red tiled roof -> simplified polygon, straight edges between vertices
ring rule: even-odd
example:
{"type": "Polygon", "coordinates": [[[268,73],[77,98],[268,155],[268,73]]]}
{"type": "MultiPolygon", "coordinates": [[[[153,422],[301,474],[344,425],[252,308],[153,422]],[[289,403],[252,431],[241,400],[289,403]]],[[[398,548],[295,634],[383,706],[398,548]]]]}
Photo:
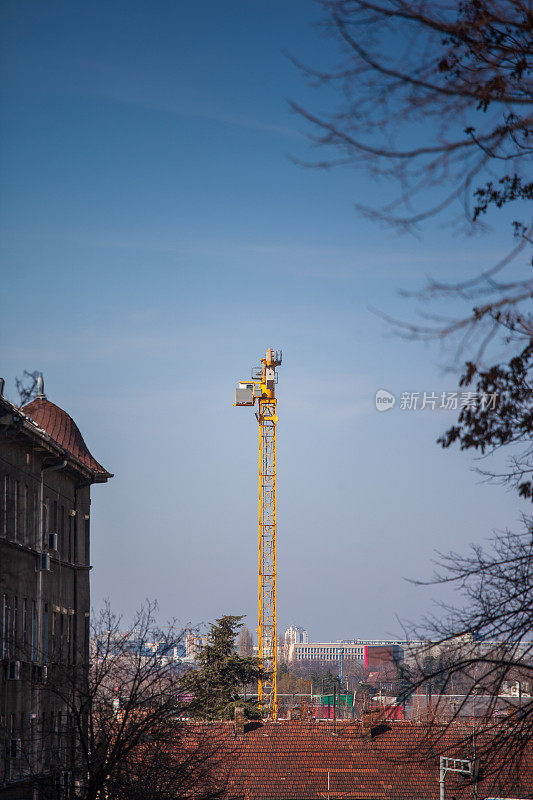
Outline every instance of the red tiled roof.
{"type": "Polygon", "coordinates": [[[85,444],[82,434],[74,421],[69,414],[56,405],[45,398],[38,397],[22,408],[23,413],[27,416],[49,435],[52,439],[76,459],[93,472],[110,477],[112,476],[105,468],[96,461],[85,444]]]}
{"type": "MultiPolygon", "coordinates": [[[[338,722],[335,734],[330,723],[292,721],[248,726],[244,736],[235,737],[233,723],[219,723],[189,726],[188,735],[194,739],[204,737],[212,741],[217,753],[215,770],[220,776],[221,796],[227,800],[317,800],[321,798],[348,798],[360,800],[437,800],[439,796],[439,753],[449,757],[470,758],[471,726],[443,732],[438,751],[428,756],[424,745],[425,727],[409,722],[397,722],[383,728],[382,732],[372,738],[363,736],[359,722],[338,722]]],[[[484,763],[479,764],[481,769],[477,788],[479,797],[506,797],[525,798],[533,796],[533,748],[530,744],[518,769],[507,766],[498,771],[493,764],[483,773],[484,763]]],[[[472,800],[473,786],[452,773],[448,773],[446,780],[446,796],[455,800],[472,800]]]]}

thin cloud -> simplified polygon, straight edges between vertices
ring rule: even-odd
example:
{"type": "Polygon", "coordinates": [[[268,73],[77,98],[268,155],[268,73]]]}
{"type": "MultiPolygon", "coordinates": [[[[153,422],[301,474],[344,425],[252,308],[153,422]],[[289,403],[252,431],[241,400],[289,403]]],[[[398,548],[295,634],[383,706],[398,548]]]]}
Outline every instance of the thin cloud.
{"type": "MultiPolygon", "coordinates": [[[[161,86],[161,73],[142,68],[135,73],[130,65],[127,73],[120,72],[116,65],[111,68],[98,62],[85,61],[78,62],[78,69],[73,69],[67,75],[58,66],[50,70],[50,84],[53,88],[50,93],[79,97],[85,96],[129,107],[167,114],[173,114],[186,119],[206,119],[220,124],[292,138],[301,139],[302,135],[300,131],[287,125],[281,125],[243,113],[238,110],[214,107],[208,98],[200,98],[195,101],[197,107],[191,107],[183,98],[176,96],[176,85],[161,86]],[[80,76],[90,76],[84,84],[79,80],[80,76]]],[[[46,92],[42,79],[41,75],[41,91],[46,92]]]]}

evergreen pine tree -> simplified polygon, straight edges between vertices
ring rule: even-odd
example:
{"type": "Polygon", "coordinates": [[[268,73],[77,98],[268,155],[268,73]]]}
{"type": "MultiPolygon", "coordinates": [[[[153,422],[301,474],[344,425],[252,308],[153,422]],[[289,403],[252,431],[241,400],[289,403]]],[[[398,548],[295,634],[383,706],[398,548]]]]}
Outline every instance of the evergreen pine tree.
{"type": "Polygon", "coordinates": [[[257,657],[241,657],[235,650],[235,638],[242,625],[243,616],[225,615],[211,624],[206,646],[202,650],[197,658],[198,668],[190,671],[184,675],[181,681],[181,688],[194,696],[187,708],[187,712],[190,716],[201,719],[233,719],[235,705],[243,707],[246,718],[255,719],[261,717],[256,697],[245,703],[240,695],[245,685],[266,677],[257,657]]]}

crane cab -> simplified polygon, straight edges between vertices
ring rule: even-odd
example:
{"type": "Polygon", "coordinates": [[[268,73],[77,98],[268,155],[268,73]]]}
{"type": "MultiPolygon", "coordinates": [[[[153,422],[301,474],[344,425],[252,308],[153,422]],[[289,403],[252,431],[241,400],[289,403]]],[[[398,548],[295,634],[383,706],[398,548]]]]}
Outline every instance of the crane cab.
{"type": "Polygon", "coordinates": [[[236,388],[235,397],[235,406],[253,406],[255,401],[254,396],[254,383],[251,381],[239,381],[236,388]]]}

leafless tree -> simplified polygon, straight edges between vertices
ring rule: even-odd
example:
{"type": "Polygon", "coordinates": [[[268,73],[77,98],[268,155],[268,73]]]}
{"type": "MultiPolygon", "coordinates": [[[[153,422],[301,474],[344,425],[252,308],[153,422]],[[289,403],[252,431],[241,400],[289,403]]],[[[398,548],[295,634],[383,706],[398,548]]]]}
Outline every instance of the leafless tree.
{"type": "Polygon", "coordinates": [[[253,642],[251,634],[249,630],[246,625],[243,625],[239,632],[238,639],[238,651],[239,655],[245,657],[249,657],[253,656],[253,642]]]}
{"type": "Polygon", "coordinates": [[[126,626],[107,604],[92,624],[89,664],[77,669],[60,662],[50,669],[40,691],[52,694],[62,720],[62,729],[42,730],[40,746],[44,757],[35,778],[44,797],[78,797],[84,800],[134,800],[141,797],[165,800],[188,796],[216,798],[221,790],[219,774],[216,779],[217,744],[202,737],[193,735],[182,718],[186,713],[187,701],[180,689],[180,669],[176,659],[176,649],[181,643],[182,633],[172,625],[162,629],[155,624],[156,605],[148,602],[136,615],[133,624],[126,626]]]}
{"type": "Polygon", "coordinates": [[[519,769],[527,745],[533,735],[533,599],[532,584],[533,562],[533,520],[524,518],[522,533],[500,532],[494,536],[489,547],[473,546],[466,555],[454,552],[440,556],[434,576],[426,585],[451,585],[458,589],[462,599],[458,605],[441,605],[437,614],[425,620],[423,627],[415,631],[417,638],[426,638],[427,644],[414,652],[416,665],[407,693],[431,689],[431,715],[437,724],[429,729],[428,738],[432,746],[438,745],[447,728],[466,716],[470,721],[470,730],[466,729],[466,738],[480,734],[476,756],[487,773],[493,764],[499,769],[512,763],[519,769]]]}
{"type": "Polygon", "coordinates": [[[533,96],[531,65],[533,50],[531,5],[527,0],[465,0],[451,4],[437,0],[318,0],[324,11],[323,30],[339,44],[339,63],[323,68],[296,62],[314,86],[325,88],[329,108],[334,97],[334,110],[328,113],[314,112],[294,102],[291,106],[311,124],[311,140],[325,155],[309,164],[323,168],[346,166],[366,169],[377,181],[386,199],[379,208],[357,200],[356,207],[370,218],[410,231],[432,217],[452,210],[459,200],[470,229],[480,229],[489,212],[513,204],[518,215],[513,224],[516,243],[498,263],[474,264],[471,276],[454,283],[443,277],[433,279],[417,294],[422,300],[453,297],[468,303],[466,314],[451,318],[427,313],[419,324],[395,322],[407,337],[431,338],[460,334],[461,346],[476,347],[472,360],[478,358],[491,339],[507,327],[517,336],[529,338],[533,335],[533,323],[525,307],[533,295],[531,274],[503,276],[505,270],[531,243],[532,226],[527,220],[526,203],[533,198],[533,186],[528,169],[532,152],[533,96]]]}
{"type": "MultiPolygon", "coordinates": [[[[322,155],[309,164],[318,168],[347,167],[369,171],[379,186],[385,202],[374,208],[358,200],[356,208],[375,221],[401,229],[420,229],[430,218],[439,216],[471,231],[481,231],[503,208],[514,212],[508,224],[516,240],[503,259],[491,263],[473,261],[470,274],[457,283],[443,275],[432,279],[414,295],[423,301],[462,301],[466,306],[463,314],[424,313],[420,322],[390,320],[406,338],[458,338],[458,353],[468,357],[461,383],[482,393],[490,390],[498,395],[497,405],[466,408],[439,441],[445,448],[455,443],[484,455],[503,448],[512,454],[509,468],[497,475],[486,469],[483,474],[510,484],[523,498],[532,498],[531,341],[533,337],[531,260],[527,254],[532,242],[529,203],[533,197],[530,168],[533,126],[533,14],[528,0],[464,0],[451,4],[434,0],[321,0],[324,32],[339,45],[339,62],[332,67],[298,64],[313,85],[324,91],[330,112],[319,113],[294,103],[292,108],[311,124],[311,139],[322,155]],[[508,345],[503,360],[486,362],[493,341],[508,345]]],[[[418,653],[411,689],[433,686],[440,698],[460,685],[465,695],[458,708],[447,710],[449,723],[472,710],[477,695],[478,726],[487,730],[483,741],[502,757],[485,759],[497,765],[521,750],[532,731],[533,713],[531,697],[522,697],[521,707],[509,702],[505,725],[498,716],[503,686],[515,681],[531,690],[531,656],[533,540],[531,520],[524,519],[522,533],[496,533],[491,549],[474,548],[469,555],[443,555],[433,583],[454,585],[464,592],[464,606],[445,609],[425,627],[428,645],[418,653]]],[[[445,711],[441,700],[435,716],[445,711]]]]}
{"type": "Polygon", "coordinates": [[[19,406],[22,407],[33,400],[37,394],[37,388],[38,380],[41,374],[38,370],[30,372],[24,370],[21,378],[15,378],[16,387],[19,397],[19,406]]]}

